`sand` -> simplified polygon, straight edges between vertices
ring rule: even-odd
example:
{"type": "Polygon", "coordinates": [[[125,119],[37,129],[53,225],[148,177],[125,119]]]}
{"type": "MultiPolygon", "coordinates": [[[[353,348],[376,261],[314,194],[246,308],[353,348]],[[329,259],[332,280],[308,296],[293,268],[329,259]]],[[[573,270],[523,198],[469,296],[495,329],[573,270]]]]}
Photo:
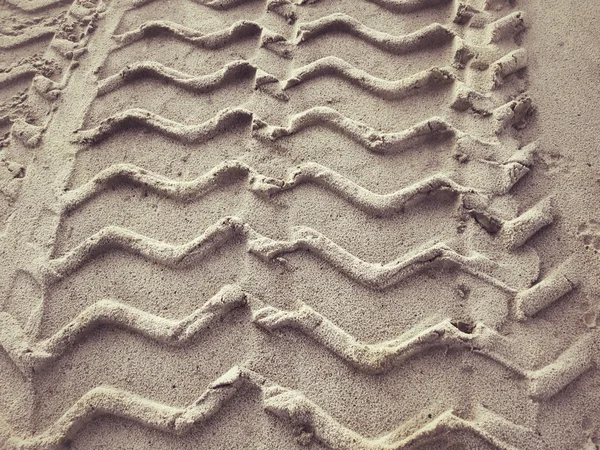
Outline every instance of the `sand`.
{"type": "Polygon", "coordinates": [[[599,114],[597,23],[600,7],[592,2],[556,3],[491,0],[144,0],[4,0],[0,5],[0,132],[0,449],[523,449],[600,449],[597,326],[599,308],[600,176],[596,157],[599,114]]]}

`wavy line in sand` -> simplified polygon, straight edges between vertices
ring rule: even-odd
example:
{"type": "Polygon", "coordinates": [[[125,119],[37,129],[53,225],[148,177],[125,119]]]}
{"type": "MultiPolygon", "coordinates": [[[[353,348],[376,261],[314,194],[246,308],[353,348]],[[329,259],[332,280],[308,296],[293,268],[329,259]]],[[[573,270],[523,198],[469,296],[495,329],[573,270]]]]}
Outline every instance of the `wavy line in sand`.
{"type": "MultiPolygon", "coordinates": [[[[574,379],[592,366],[590,355],[570,350],[568,354],[577,356],[575,360],[570,359],[557,370],[527,370],[517,363],[519,352],[509,340],[482,324],[473,325],[446,320],[426,329],[406,333],[394,340],[377,344],[362,344],[306,305],[295,311],[285,311],[272,307],[253,297],[248,297],[237,285],[226,285],[199,309],[180,320],[165,319],[112,299],[104,299],[86,308],[71,321],[49,338],[35,343],[30,341],[18,322],[9,314],[0,312],[0,346],[24,375],[30,377],[72,349],[75,344],[100,326],[110,325],[127,330],[163,344],[178,346],[193,340],[206,329],[236,308],[249,305],[253,313],[253,323],[269,331],[285,328],[297,329],[316,340],[350,364],[367,373],[383,373],[403,363],[414,355],[438,347],[452,347],[475,351],[496,361],[530,381],[533,396],[543,396],[542,387],[549,386],[556,392],[565,386],[557,381],[541,383],[542,378],[560,377],[567,383],[570,378],[560,374],[571,373],[574,379]],[[580,373],[570,366],[580,367],[580,373]]],[[[519,320],[525,320],[555,302],[576,287],[567,277],[573,278],[565,263],[533,287],[517,293],[513,302],[513,314],[519,320]]],[[[574,344],[579,348],[592,348],[586,339],[586,345],[574,344]]]]}
{"type": "Polygon", "coordinates": [[[221,163],[206,173],[190,181],[182,181],[171,179],[131,164],[119,164],[113,165],[94,176],[90,181],[75,189],[64,193],[61,197],[65,211],[73,210],[112,186],[119,183],[139,186],[157,193],[162,196],[182,201],[190,201],[201,197],[225,184],[236,182],[242,180],[247,182],[248,189],[259,194],[271,195],[280,190],[285,181],[261,175],[253,168],[238,160],[228,160],[221,163]]]}
{"type": "Polygon", "coordinates": [[[39,71],[31,64],[24,64],[14,68],[7,72],[0,73],[0,88],[15,82],[21,79],[29,77],[33,78],[39,71]]]}
{"type": "Polygon", "coordinates": [[[111,226],[104,228],[61,257],[38,260],[32,270],[43,278],[44,283],[56,282],[72,273],[89,261],[109,251],[120,250],[159,264],[175,268],[189,265],[193,262],[206,257],[236,237],[244,239],[249,252],[269,262],[285,254],[300,251],[306,251],[327,262],[339,271],[357,282],[374,289],[385,289],[396,285],[404,279],[439,263],[447,264],[478,277],[504,291],[515,294],[516,290],[487,272],[496,266],[492,261],[475,252],[468,256],[462,255],[441,242],[427,248],[410,253],[385,265],[364,261],[344,249],[323,235],[308,227],[294,227],[291,240],[279,241],[263,236],[237,217],[225,217],[210,227],[199,237],[185,244],[175,245],[156,240],[117,226],[111,226]]]}
{"type": "Polygon", "coordinates": [[[195,125],[186,125],[163,117],[143,109],[134,108],[114,115],[104,120],[94,128],[77,132],[76,141],[85,144],[96,143],[110,136],[123,129],[142,126],[165,136],[187,143],[195,143],[205,141],[243,122],[251,122],[254,113],[243,108],[228,108],[221,111],[214,117],[203,123],[195,125]]]}
{"type": "Polygon", "coordinates": [[[416,124],[401,132],[384,133],[361,122],[352,119],[329,107],[317,106],[291,116],[286,127],[269,125],[261,119],[255,116],[253,120],[253,132],[258,137],[274,141],[294,134],[307,128],[315,126],[323,126],[347,136],[370,151],[378,153],[391,153],[413,148],[433,136],[447,134],[458,137],[465,136],[477,141],[477,139],[458,130],[444,119],[439,117],[434,117],[416,124]]]}
{"type": "Polygon", "coordinates": [[[136,422],[146,427],[178,435],[190,432],[195,425],[206,421],[212,417],[233,397],[243,388],[248,385],[254,386],[260,389],[265,382],[264,377],[245,369],[235,367],[209,385],[207,390],[195,401],[183,408],[172,407],[117,388],[107,387],[98,387],[89,391],[64,413],[61,417],[42,433],[32,437],[22,438],[14,436],[6,438],[6,449],[54,450],[76,435],[79,430],[99,417],[107,415],[136,422]]]}
{"type": "Polygon", "coordinates": [[[48,260],[39,267],[48,282],[57,281],[75,271],[87,262],[109,251],[120,250],[162,265],[175,268],[188,265],[193,261],[205,258],[237,236],[245,237],[246,233],[251,233],[250,227],[237,217],[226,217],[207,228],[205,232],[195,239],[185,244],[179,245],[170,244],[141,235],[133,231],[116,226],[106,227],[90,237],[62,257],[48,260]]]}
{"type": "Polygon", "coordinates": [[[130,109],[103,120],[97,127],[77,132],[77,140],[84,144],[100,142],[120,130],[135,126],[142,126],[165,136],[188,143],[202,142],[243,122],[251,122],[251,129],[254,136],[272,141],[289,136],[307,128],[315,126],[323,126],[345,135],[370,151],[378,153],[391,153],[413,148],[432,137],[447,134],[465,138],[484,144],[488,144],[455,128],[443,118],[435,117],[416,124],[403,131],[388,133],[381,132],[361,122],[349,118],[329,107],[314,107],[290,117],[286,127],[270,125],[258,117],[252,112],[243,108],[225,109],[219,112],[216,116],[201,124],[191,125],[179,123],[143,109],[130,109]]]}
{"type": "Polygon", "coordinates": [[[205,33],[173,22],[159,20],[146,22],[136,29],[113,37],[122,47],[149,36],[160,33],[165,33],[184,41],[204,48],[213,49],[221,48],[251,36],[260,36],[260,44],[286,57],[291,57],[291,46],[300,44],[330,32],[341,31],[352,35],[382,50],[397,54],[401,54],[440,46],[451,42],[456,35],[444,25],[435,23],[409,34],[398,36],[375,30],[363,24],[358,20],[344,13],[335,13],[313,21],[299,24],[296,37],[293,42],[288,41],[285,37],[266,28],[262,24],[252,21],[239,21],[225,29],[209,33],[205,33]]]}
{"type": "Polygon", "coordinates": [[[397,450],[422,449],[426,445],[435,445],[441,439],[448,444],[448,437],[454,433],[465,432],[486,442],[498,450],[512,450],[523,449],[540,450],[546,448],[544,443],[531,429],[513,423],[480,405],[476,406],[473,419],[464,419],[451,410],[447,410],[430,421],[425,423],[415,431],[414,427],[407,429],[403,426],[378,438],[365,437],[341,424],[300,392],[271,387],[264,401],[266,411],[290,422],[297,428],[311,430],[315,438],[328,448],[335,450],[397,450]]]}
{"type": "Polygon", "coordinates": [[[382,50],[397,54],[402,54],[429,48],[437,47],[451,42],[456,35],[446,27],[438,23],[434,23],[412,33],[399,36],[390,34],[372,29],[353,17],[343,13],[334,13],[310,22],[299,23],[294,44],[301,44],[324,34],[332,32],[344,32],[358,38],[382,50]]]}
{"type": "Polygon", "coordinates": [[[156,78],[187,90],[199,93],[210,92],[221,87],[226,83],[250,76],[255,76],[259,71],[260,79],[255,80],[254,88],[258,87],[260,83],[264,84],[267,79],[273,82],[278,81],[275,77],[265,73],[251,62],[244,60],[236,60],[225,65],[222,69],[207,75],[195,76],[181,72],[153,61],[141,61],[130,64],[119,72],[99,82],[97,95],[102,96],[114,91],[135,80],[145,77],[156,78]]]}
{"type": "Polygon", "coordinates": [[[546,400],[557,393],[593,366],[593,340],[591,334],[580,339],[571,346],[554,362],[537,370],[528,370],[517,361],[522,360],[520,344],[505,337],[481,323],[472,325],[454,322],[448,319],[427,328],[407,333],[395,339],[375,344],[366,344],[359,341],[326,318],[305,304],[299,310],[286,311],[270,306],[265,307],[253,313],[253,323],[269,331],[285,328],[295,329],[305,334],[318,342],[343,360],[361,371],[372,374],[380,374],[389,371],[414,356],[433,348],[441,347],[463,349],[476,352],[496,362],[514,372],[527,381],[533,398],[546,400]]]}
{"type": "Polygon", "coordinates": [[[155,341],[174,346],[181,345],[196,338],[197,336],[234,309],[246,304],[246,296],[238,286],[227,285],[201,307],[181,320],[173,320],[154,315],[112,299],[104,299],[88,307],[74,319],[49,338],[32,344],[15,319],[7,313],[0,312],[0,345],[7,353],[23,374],[30,377],[51,362],[59,358],[73,347],[76,342],[100,326],[110,325],[125,329],[155,341]]]}
{"type": "Polygon", "coordinates": [[[54,34],[56,30],[54,27],[41,26],[27,29],[24,33],[14,36],[8,36],[4,35],[0,36],[0,49],[5,51],[34,43],[47,38],[51,38],[54,34]]]}
{"type": "MultiPolygon", "coordinates": [[[[356,207],[370,214],[378,216],[389,216],[402,211],[405,206],[415,199],[439,190],[446,190],[461,196],[468,194],[468,199],[463,199],[463,206],[487,232],[495,234],[506,224],[505,234],[511,237],[509,243],[521,236],[523,243],[543,226],[540,221],[548,220],[536,210],[527,211],[519,220],[502,221],[489,213],[480,205],[486,201],[483,196],[498,193],[462,185],[454,180],[451,174],[440,172],[392,193],[384,194],[375,193],[359,185],[335,171],[314,162],[309,162],[290,168],[284,178],[279,179],[263,175],[243,162],[236,160],[229,160],[221,163],[206,173],[190,181],[174,180],[131,164],[116,164],[102,171],[80,187],[61,194],[61,203],[65,212],[73,210],[113,186],[120,184],[128,184],[142,187],[165,197],[180,201],[190,201],[202,197],[226,184],[244,181],[250,191],[267,199],[304,184],[314,184],[337,195],[356,207]],[[521,224],[527,219],[527,227],[521,224]],[[480,200],[474,202],[474,197],[480,200]]],[[[501,194],[507,191],[528,171],[515,169],[515,165],[522,165],[523,162],[510,161],[504,164],[497,164],[508,173],[501,177],[501,194]]]]}
{"type": "MultiPolygon", "coordinates": [[[[396,339],[375,344],[361,343],[323,316],[306,305],[295,311],[286,311],[264,305],[259,301],[252,299],[253,323],[266,330],[272,331],[284,328],[297,329],[315,340],[348,363],[365,373],[380,374],[393,369],[412,357],[433,348],[445,347],[470,350],[492,359],[520,376],[528,382],[530,394],[535,399],[547,400],[593,366],[593,343],[590,335],[579,339],[551,364],[536,370],[525,369],[518,361],[520,352],[515,343],[480,323],[473,325],[445,320],[433,326],[404,334],[396,339]]],[[[35,343],[31,342],[14,318],[6,313],[0,313],[0,345],[24,375],[30,377],[72,349],[75,344],[101,325],[110,325],[125,329],[155,341],[176,347],[192,340],[231,311],[248,303],[246,295],[239,287],[227,285],[200,308],[181,320],[165,319],[111,299],[100,301],[83,310],[78,316],[48,339],[35,343]]],[[[551,276],[534,287],[516,295],[519,307],[524,304],[522,297],[534,295],[546,303],[558,296],[564,295],[564,290],[557,292],[557,276],[551,276]]]]}
{"type": "Polygon", "coordinates": [[[519,447],[535,450],[545,448],[532,430],[510,422],[498,415],[478,405],[474,410],[473,418],[468,420],[461,418],[452,410],[447,410],[432,420],[420,420],[419,428],[407,429],[403,426],[379,438],[365,437],[345,427],[300,392],[287,389],[278,385],[256,372],[240,367],[234,367],[209,385],[206,391],[194,402],[183,408],[169,406],[124,390],[111,387],[98,387],[89,391],[48,428],[40,434],[25,438],[18,437],[8,430],[2,430],[0,436],[8,450],[17,449],[54,450],[76,436],[79,431],[98,417],[108,415],[135,422],[143,426],[176,435],[183,435],[214,416],[239,393],[249,388],[262,392],[262,406],[266,411],[303,429],[310,430],[310,436],[331,449],[358,450],[385,450],[419,448],[440,438],[447,438],[449,433],[466,432],[475,436],[502,450],[513,450],[519,447]]]}
{"type": "Polygon", "coordinates": [[[145,22],[136,29],[113,37],[120,47],[126,46],[147,37],[162,33],[199,47],[209,49],[219,49],[250,37],[258,36],[260,45],[286,58],[290,57],[290,43],[281,35],[269,30],[257,22],[245,20],[235,22],[228,28],[209,33],[205,33],[199,30],[187,27],[170,21],[157,20],[145,22]]]}
{"type": "Polygon", "coordinates": [[[4,0],[9,4],[21,10],[28,12],[37,12],[54,7],[67,4],[73,1],[71,0],[4,0]]]}
{"type": "Polygon", "coordinates": [[[273,240],[267,237],[258,236],[248,242],[250,252],[269,261],[279,258],[283,255],[301,250],[309,252],[313,255],[327,262],[339,271],[355,281],[373,289],[383,290],[395,286],[404,279],[439,263],[447,264],[481,279],[503,291],[514,294],[516,290],[488,273],[496,266],[491,260],[476,252],[472,252],[470,256],[462,255],[443,243],[436,243],[426,248],[414,251],[400,258],[385,264],[367,262],[356,257],[320,233],[308,227],[293,227],[292,240],[282,241],[273,240]]]}
{"type": "MultiPolygon", "coordinates": [[[[347,362],[368,373],[381,373],[392,369],[418,353],[440,346],[470,349],[491,358],[530,381],[531,396],[538,398],[549,398],[592,366],[591,353],[585,353],[583,349],[593,349],[588,337],[579,340],[557,360],[565,363],[554,363],[537,371],[525,369],[516,362],[519,353],[509,341],[483,324],[473,325],[446,320],[424,330],[406,333],[391,341],[372,345],[361,343],[306,305],[296,311],[284,311],[264,304],[253,297],[248,298],[238,286],[226,285],[200,308],[181,320],[165,319],[111,299],[102,300],[88,307],[51,337],[33,344],[11,314],[0,313],[0,345],[24,375],[30,377],[71,349],[75,343],[101,325],[113,325],[165,344],[176,346],[192,341],[207,328],[234,309],[249,304],[253,313],[253,323],[271,332],[280,328],[298,329],[322,344],[347,362]]],[[[567,261],[537,284],[516,294],[513,303],[512,314],[519,320],[526,320],[558,300],[576,287],[576,275],[567,261]]]]}
{"type": "Polygon", "coordinates": [[[453,180],[450,175],[443,173],[433,175],[390,194],[377,194],[355,183],[336,172],[314,162],[308,162],[300,165],[290,171],[279,188],[279,192],[290,190],[307,183],[312,183],[336,194],[355,206],[368,213],[380,216],[388,216],[399,212],[412,200],[421,195],[426,195],[437,190],[448,190],[459,195],[467,193],[475,194],[475,190],[461,185],[453,180]]]}
{"type": "MultiPolygon", "coordinates": [[[[334,75],[353,83],[371,94],[388,99],[400,99],[426,89],[454,82],[455,76],[449,69],[434,67],[400,80],[390,81],[373,76],[338,57],[328,56],[293,71],[291,77],[280,82],[281,89],[285,90],[311,79],[326,75],[334,75]]],[[[233,76],[224,71],[233,72],[237,70],[259,70],[248,62],[235,62],[231,67],[227,66],[222,70],[204,77],[195,77],[155,63],[143,62],[132,64],[133,69],[127,68],[121,73],[126,77],[138,75],[142,73],[164,79],[186,88],[203,92],[221,84],[226,76],[233,76]]],[[[114,75],[108,79],[109,87],[105,87],[106,79],[101,85],[101,90],[113,90],[112,85],[120,86],[124,80],[118,80],[118,75],[114,75]]],[[[276,81],[274,77],[270,81],[276,81]]]]}
{"type": "Polygon", "coordinates": [[[438,173],[390,194],[378,194],[364,188],[338,173],[314,162],[307,162],[288,170],[288,175],[282,179],[273,178],[262,175],[241,161],[233,160],[223,162],[205,174],[191,181],[183,181],[173,180],[130,164],[116,164],[104,170],[83,185],[62,195],[62,203],[65,211],[73,210],[93,197],[118,183],[136,185],[157,193],[162,196],[182,201],[189,201],[203,196],[226,183],[231,183],[242,180],[246,182],[250,191],[269,198],[307,183],[315,184],[339,196],[367,213],[383,216],[392,215],[402,210],[405,205],[419,195],[425,195],[438,190],[448,190],[460,195],[465,193],[476,194],[476,190],[462,186],[445,173],[438,173]]]}
{"type": "Polygon", "coordinates": [[[113,36],[113,39],[123,45],[127,45],[146,37],[161,33],[165,33],[177,38],[194,44],[200,46],[213,49],[220,48],[245,37],[258,35],[262,33],[263,27],[259,23],[251,21],[240,21],[236,22],[229,27],[225,29],[209,33],[204,33],[199,30],[193,29],[173,22],[160,20],[151,21],[145,22],[136,29],[122,34],[113,36]]]}
{"type": "Polygon", "coordinates": [[[452,83],[456,78],[452,71],[448,68],[433,67],[402,79],[392,81],[376,77],[363,70],[356,67],[342,59],[334,56],[328,56],[319,59],[309,64],[294,70],[289,78],[282,83],[282,89],[286,90],[306,81],[322,76],[333,75],[341,78],[376,96],[391,100],[401,99],[427,89],[452,83]]]}

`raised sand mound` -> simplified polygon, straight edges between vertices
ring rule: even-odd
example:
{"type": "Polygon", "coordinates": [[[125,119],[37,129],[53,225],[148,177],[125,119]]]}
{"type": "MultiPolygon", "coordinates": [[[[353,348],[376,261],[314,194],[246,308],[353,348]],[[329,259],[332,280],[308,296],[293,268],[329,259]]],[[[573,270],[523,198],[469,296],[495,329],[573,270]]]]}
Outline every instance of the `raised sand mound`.
{"type": "Polygon", "coordinates": [[[0,184],[0,448],[12,449],[430,449],[600,449],[596,332],[600,194],[594,151],[594,125],[571,118],[599,110],[592,69],[595,49],[579,47],[598,35],[583,8],[491,0],[178,0],[47,1],[3,0],[2,9],[14,24],[0,39],[8,69],[0,74],[4,130],[0,184]],[[577,58],[581,67],[576,76],[568,64],[577,58]],[[558,24],[554,18],[569,15],[573,23],[558,24]],[[579,35],[569,40],[565,32],[579,27],[579,35]]]}

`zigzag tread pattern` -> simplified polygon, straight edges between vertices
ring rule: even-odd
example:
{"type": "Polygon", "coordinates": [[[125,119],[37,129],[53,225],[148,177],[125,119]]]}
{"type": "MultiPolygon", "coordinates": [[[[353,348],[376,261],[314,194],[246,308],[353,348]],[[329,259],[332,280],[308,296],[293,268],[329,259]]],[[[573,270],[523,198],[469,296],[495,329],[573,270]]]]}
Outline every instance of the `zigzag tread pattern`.
{"type": "MultiPolygon", "coordinates": [[[[72,211],[109,188],[119,184],[137,186],[154,192],[161,196],[179,201],[191,201],[202,197],[228,183],[245,181],[249,190],[267,200],[304,184],[314,184],[339,196],[363,211],[378,216],[386,216],[401,212],[406,205],[416,197],[440,190],[448,190],[460,196],[468,194],[472,202],[474,197],[499,193],[476,187],[465,186],[454,180],[452,174],[440,172],[399,190],[388,194],[377,194],[355,183],[337,172],[315,162],[307,162],[289,169],[287,175],[280,179],[261,174],[250,166],[238,160],[228,160],[221,163],[206,173],[192,180],[186,181],[174,180],[131,164],[115,164],[100,172],[83,185],[64,193],[62,197],[65,212],[72,211]]],[[[512,238],[520,245],[543,226],[552,222],[551,205],[543,203],[522,217],[511,222],[487,216],[487,221],[492,221],[501,229],[505,221],[504,231],[519,229],[511,232],[519,237],[512,238]],[[530,226],[518,225],[523,223],[531,224],[530,226]]],[[[496,166],[501,176],[501,192],[508,191],[520,177],[504,175],[513,171],[515,160],[496,166]]],[[[482,213],[478,220],[486,228],[482,213]]],[[[475,214],[476,209],[470,208],[469,213],[475,214]]]]}
{"type": "Polygon", "coordinates": [[[206,421],[217,414],[226,403],[233,401],[240,391],[248,388],[258,390],[262,395],[262,404],[265,411],[296,426],[301,425],[312,428],[314,438],[332,449],[359,449],[380,450],[417,448],[442,436],[460,431],[466,432],[482,439],[498,449],[511,450],[516,448],[543,449],[544,443],[531,429],[513,423],[481,406],[477,406],[474,418],[464,419],[451,410],[445,411],[415,431],[407,433],[401,428],[379,438],[367,438],[344,426],[300,392],[287,389],[257,373],[241,367],[234,367],[211,383],[203,394],[187,407],[181,408],[165,405],[130,392],[110,387],[97,387],[83,396],[43,433],[27,438],[12,436],[3,437],[6,449],[25,449],[48,450],[56,449],[99,415],[110,415],[136,422],[144,426],[177,435],[190,432],[193,427],[206,421]]]}
{"type": "MultiPolygon", "coordinates": [[[[432,137],[447,135],[482,146],[503,147],[499,142],[481,140],[475,136],[459,130],[446,120],[440,117],[434,117],[415,124],[404,130],[396,132],[381,132],[370,126],[346,116],[331,107],[317,106],[295,114],[290,117],[286,126],[271,125],[249,109],[243,107],[227,108],[220,111],[212,118],[200,124],[185,124],[169,119],[145,109],[135,108],[120,112],[103,120],[95,127],[77,131],[75,140],[83,144],[95,144],[121,131],[141,126],[164,136],[187,143],[200,143],[226,132],[232,127],[249,123],[251,132],[254,137],[272,141],[293,135],[305,129],[313,127],[324,127],[346,136],[370,151],[377,153],[394,153],[415,147],[432,137]]],[[[530,166],[534,150],[531,143],[523,153],[521,158],[514,160],[524,166],[530,166]]],[[[111,78],[99,86],[103,91],[106,86],[123,83],[121,81],[113,82],[111,78]]],[[[183,82],[188,86],[196,82],[197,78],[182,77],[183,82]]],[[[207,84],[202,83],[203,90],[207,84]]]]}
{"type": "Polygon", "coordinates": [[[0,313],[0,321],[2,328],[0,335],[0,344],[25,376],[30,376],[71,349],[76,341],[103,325],[113,325],[121,327],[163,344],[177,346],[194,339],[206,329],[233,310],[247,303],[246,295],[237,285],[227,285],[201,307],[181,320],[170,320],[135,308],[113,299],[104,299],[95,303],[83,311],[72,321],[48,339],[37,343],[32,343],[12,316],[6,313],[0,313]]]}
{"type": "MultiPolygon", "coordinates": [[[[433,67],[400,80],[387,80],[376,77],[335,56],[328,56],[308,64],[293,71],[290,77],[280,82],[281,90],[287,90],[306,81],[326,75],[334,75],[347,81],[376,96],[388,99],[400,99],[419,92],[425,89],[448,84],[455,80],[455,76],[449,68],[433,67]]],[[[227,66],[220,71],[203,77],[194,77],[154,63],[148,62],[137,63],[105,81],[99,87],[100,95],[124,83],[123,79],[132,78],[142,73],[165,79],[181,87],[199,92],[206,92],[222,85],[225,80],[234,78],[240,72],[250,70],[256,72],[258,68],[246,62],[241,61],[227,66]]]]}
{"type": "MultiPolygon", "coordinates": [[[[269,332],[284,328],[297,330],[311,337],[358,370],[372,374],[384,373],[401,364],[413,356],[433,348],[455,348],[469,350],[495,361],[525,380],[531,397],[537,400],[550,398],[591,368],[594,364],[592,335],[588,334],[580,338],[550,364],[538,369],[529,369],[522,363],[521,350],[518,345],[482,323],[469,325],[447,319],[429,327],[412,330],[393,340],[374,344],[363,344],[307,305],[295,311],[286,311],[265,305],[263,301],[245,293],[238,285],[227,285],[201,307],[180,320],[173,320],[154,315],[112,299],[104,299],[88,307],[49,338],[35,343],[30,341],[18,323],[10,314],[0,312],[0,345],[23,374],[29,378],[73,348],[76,342],[104,324],[120,327],[162,344],[173,346],[188,344],[205,330],[235,309],[246,306],[253,311],[253,322],[259,327],[269,332]]],[[[556,277],[550,277],[529,290],[553,283],[556,277]]],[[[546,301],[557,301],[564,293],[546,295],[546,301]]]]}
{"type": "Polygon", "coordinates": [[[295,38],[288,40],[283,36],[274,32],[257,22],[251,21],[239,21],[227,28],[209,33],[203,33],[199,30],[183,26],[176,23],[165,21],[149,21],[144,23],[137,28],[114,37],[119,46],[123,46],[158,33],[164,33],[192,44],[209,49],[217,49],[244,39],[250,36],[260,35],[259,43],[263,46],[277,42],[291,47],[314,39],[331,32],[338,32],[342,31],[362,40],[382,50],[396,54],[402,54],[434,47],[449,43],[454,39],[455,33],[446,26],[436,23],[406,35],[393,35],[378,31],[365,25],[357,19],[344,13],[334,13],[311,22],[299,23],[295,38]]]}
{"type": "Polygon", "coordinates": [[[54,27],[44,26],[45,27],[34,28],[26,31],[16,36],[0,36],[0,49],[5,51],[29,44],[53,36],[56,31],[54,27]]]}
{"type": "MultiPolygon", "coordinates": [[[[293,191],[308,184],[318,187],[320,199],[332,194],[369,215],[374,222],[383,217],[398,220],[408,204],[438,191],[450,191],[457,200],[459,214],[471,217],[475,230],[488,240],[483,252],[453,243],[430,241],[387,263],[367,261],[336,243],[336,239],[307,226],[290,226],[285,239],[267,237],[240,215],[223,217],[189,242],[172,244],[115,224],[103,228],[60,256],[49,250],[26,266],[44,292],[109,252],[123,252],[173,270],[201,263],[221,248],[234,243],[265,263],[266,270],[288,268],[287,256],[303,252],[353,281],[376,292],[401,287],[406,279],[426,270],[450,269],[476,277],[508,299],[508,319],[533,328],[539,314],[581,287],[572,260],[567,260],[535,283],[519,284],[491,255],[525,252],[522,247],[556,220],[558,212],[552,195],[525,209],[502,212],[503,198],[534,167],[536,144],[523,145],[511,136],[511,128],[525,126],[535,106],[529,94],[510,95],[513,81],[528,67],[528,51],[517,42],[508,42],[528,27],[522,11],[502,11],[505,0],[466,2],[443,0],[363,0],[396,15],[452,6],[453,23],[432,23],[407,33],[366,25],[356,9],[303,19],[303,8],[319,11],[319,0],[267,0],[261,7],[287,21],[286,32],[276,32],[259,20],[236,20],[216,31],[207,32],[166,20],[151,20],[120,34],[104,34],[109,54],[158,35],[176,39],[211,52],[221,52],[243,40],[256,39],[257,56],[266,49],[277,57],[239,59],[198,74],[186,73],[145,55],[96,83],[91,99],[123,94],[145,77],[201,95],[248,78],[254,91],[263,91],[280,101],[300,98],[308,92],[301,87],[318,78],[333,77],[389,105],[399,99],[407,109],[423,95],[438,89],[451,90],[452,120],[443,110],[400,131],[382,131],[326,106],[300,102],[302,110],[277,124],[258,116],[252,106],[226,107],[204,123],[176,122],[156,112],[138,108],[123,109],[88,129],[78,128],[71,143],[77,150],[100,151],[93,146],[129,129],[145,128],[186,145],[207,142],[235,127],[247,125],[252,144],[266,144],[295,135],[299,141],[306,138],[305,130],[321,127],[345,137],[381,158],[416,148],[441,136],[449,149],[474,148],[496,156],[490,159],[454,154],[462,165],[459,170],[442,170],[393,192],[377,193],[352,180],[355,174],[336,171],[311,160],[289,167],[280,179],[260,172],[240,157],[223,159],[217,166],[191,180],[173,179],[135,164],[118,163],[105,168],[79,186],[58,188],[52,211],[80,219],[76,212],[90,201],[104,202],[106,191],[115,186],[152,191],[160,201],[195,202],[229,184],[240,183],[264,206],[293,191]],[[406,61],[430,49],[451,45],[453,59],[403,78],[372,75],[350,59],[328,54],[298,66],[293,59],[311,50],[311,41],[327,42],[332,34],[360,41],[406,61]],[[493,136],[475,136],[456,116],[465,112],[485,124],[493,123],[493,136]],[[270,75],[268,58],[288,66],[285,77],[270,75]]],[[[353,370],[372,376],[390,372],[410,359],[435,349],[459,349],[491,361],[524,389],[524,399],[540,407],[597,365],[593,333],[584,333],[539,365],[531,365],[520,339],[479,321],[465,322],[450,317],[414,327],[388,341],[366,343],[297,298],[295,310],[276,307],[243,290],[240,284],[229,284],[186,316],[174,320],[130,306],[118,298],[98,298],[45,340],[35,341],[14,316],[0,309],[0,346],[28,381],[69,352],[100,327],[120,328],[164,347],[193,345],[209,327],[227,327],[221,320],[237,308],[248,308],[257,335],[271,334],[271,342],[284,333],[294,333],[314,341],[353,370]]],[[[300,390],[289,389],[242,364],[213,381],[198,399],[186,406],[170,406],[134,392],[105,385],[94,388],[81,397],[45,430],[22,436],[0,419],[0,447],[10,449],[59,449],[102,414],[134,422],[178,437],[205,423],[245,389],[259,390],[263,410],[302,431],[302,445],[313,439],[328,448],[344,450],[382,450],[423,448],[465,433],[496,448],[508,450],[549,448],[538,432],[475,402],[467,412],[451,408],[375,437],[366,436],[344,425],[345,419],[332,416],[300,390]]],[[[199,10],[239,18],[235,9],[258,0],[193,0],[199,10]]],[[[54,29],[35,28],[17,37],[0,37],[0,48],[10,50],[50,36],[54,29]]],[[[11,6],[32,13],[63,4],[65,0],[6,0],[11,6]]],[[[56,99],[67,86],[39,76],[33,86],[48,99],[56,99]]],[[[0,76],[0,86],[37,72],[28,66],[0,76]]],[[[131,1],[133,8],[152,4],[153,0],[131,1]]],[[[358,325],[366,329],[373,325],[366,320],[358,325]]]]}
{"type": "Polygon", "coordinates": [[[323,316],[305,304],[297,311],[285,311],[269,306],[255,311],[253,321],[270,332],[283,328],[296,329],[311,337],[357,369],[369,373],[383,373],[402,363],[416,354],[437,347],[469,349],[495,361],[528,382],[530,397],[540,400],[550,398],[576,379],[594,365],[592,345],[592,336],[588,334],[578,340],[553,362],[547,366],[536,370],[527,369],[519,362],[520,344],[510,341],[482,323],[472,325],[457,323],[447,319],[427,328],[409,333],[393,340],[374,344],[365,344],[360,342],[323,316]]]}
{"type": "MultiPolygon", "coordinates": [[[[62,256],[52,259],[40,258],[29,269],[45,284],[52,284],[68,276],[86,263],[109,251],[119,250],[171,268],[184,267],[202,260],[219,248],[237,238],[243,240],[249,252],[266,261],[274,261],[289,253],[305,251],[326,262],[345,275],[357,282],[373,289],[387,289],[397,285],[406,278],[442,262],[474,276],[507,293],[516,294],[517,289],[491,274],[498,265],[478,252],[472,252],[468,255],[462,254],[442,242],[435,243],[414,251],[386,264],[367,262],[354,255],[314,229],[301,226],[293,228],[291,240],[275,240],[261,234],[237,216],[227,216],[207,228],[203,234],[184,244],[176,245],[157,240],[118,226],[110,226],[102,229],[62,256]]],[[[515,227],[520,231],[525,230],[527,236],[532,234],[528,211],[523,218],[514,219],[517,224],[524,222],[529,226],[515,227]]],[[[535,221],[534,232],[541,227],[535,221]]],[[[539,220],[547,220],[543,215],[539,220]]]]}

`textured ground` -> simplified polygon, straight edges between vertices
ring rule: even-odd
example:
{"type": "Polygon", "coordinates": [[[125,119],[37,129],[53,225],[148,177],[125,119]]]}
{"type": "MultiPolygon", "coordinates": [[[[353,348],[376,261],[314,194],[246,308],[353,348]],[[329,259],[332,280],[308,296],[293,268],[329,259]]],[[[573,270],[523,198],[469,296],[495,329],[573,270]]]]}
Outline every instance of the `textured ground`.
{"type": "Polygon", "coordinates": [[[0,4],[1,94],[0,207],[0,447],[42,449],[246,449],[598,449],[600,444],[597,334],[600,216],[596,133],[599,114],[597,31],[591,18],[600,16],[600,7],[580,2],[556,5],[495,0],[264,0],[60,2],[5,0],[0,4]]]}

